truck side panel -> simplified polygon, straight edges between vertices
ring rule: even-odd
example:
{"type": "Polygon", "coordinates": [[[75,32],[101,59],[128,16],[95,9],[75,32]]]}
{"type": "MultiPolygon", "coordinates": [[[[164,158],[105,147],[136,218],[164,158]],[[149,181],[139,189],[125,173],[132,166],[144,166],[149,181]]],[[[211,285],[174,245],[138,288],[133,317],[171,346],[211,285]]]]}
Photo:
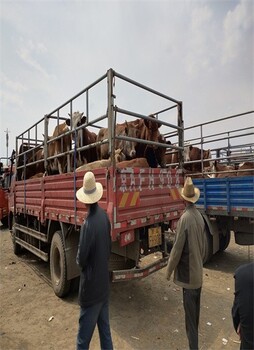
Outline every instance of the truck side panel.
{"type": "Polygon", "coordinates": [[[241,177],[217,178],[211,178],[193,179],[194,184],[199,188],[201,193],[199,201],[197,203],[197,207],[209,214],[214,215],[233,216],[254,217],[254,176],[243,176],[241,177]]]}

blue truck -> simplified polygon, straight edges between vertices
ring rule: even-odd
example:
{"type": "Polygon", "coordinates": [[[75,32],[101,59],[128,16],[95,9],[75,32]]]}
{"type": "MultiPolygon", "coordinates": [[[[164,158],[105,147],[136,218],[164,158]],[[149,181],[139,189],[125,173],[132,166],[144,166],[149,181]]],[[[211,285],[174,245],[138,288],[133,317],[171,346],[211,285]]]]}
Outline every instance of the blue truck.
{"type": "Polygon", "coordinates": [[[209,149],[211,155],[209,168],[204,166],[204,160],[200,159],[200,172],[196,174],[192,174],[194,183],[200,190],[200,197],[197,203],[197,207],[205,216],[211,234],[209,247],[206,259],[207,260],[215,253],[226,249],[230,241],[231,235],[234,235],[235,242],[240,245],[254,245],[254,136],[254,130],[253,115],[254,111],[243,113],[215,120],[211,122],[201,124],[185,129],[185,141],[187,136],[192,135],[188,142],[196,145],[204,150],[209,149]],[[215,171],[214,164],[217,163],[233,169],[226,173],[222,171],[215,171]],[[242,164],[248,164],[249,171],[240,171],[242,164]],[[194,133],[197,128],[196,136],[194,133]]]}

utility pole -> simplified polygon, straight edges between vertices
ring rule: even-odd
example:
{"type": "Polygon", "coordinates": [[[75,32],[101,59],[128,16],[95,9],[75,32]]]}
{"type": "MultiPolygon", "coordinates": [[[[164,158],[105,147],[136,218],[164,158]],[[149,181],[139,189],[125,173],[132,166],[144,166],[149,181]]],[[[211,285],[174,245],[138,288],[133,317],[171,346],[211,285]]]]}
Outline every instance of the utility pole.
{"type": "Polygon", "coordinates": [[[10,130],[9,132],[8,128],[5,130],[6,134],[6,152],[7,150],[6,159],[6,164],[8,167],[8,153],[9,139],[9,134],[10,130]]]}

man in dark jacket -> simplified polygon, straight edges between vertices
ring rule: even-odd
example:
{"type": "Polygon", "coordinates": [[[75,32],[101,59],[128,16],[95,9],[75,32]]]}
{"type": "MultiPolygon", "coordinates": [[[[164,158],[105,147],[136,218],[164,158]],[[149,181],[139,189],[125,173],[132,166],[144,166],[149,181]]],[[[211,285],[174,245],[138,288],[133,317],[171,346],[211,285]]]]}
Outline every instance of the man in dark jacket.
{"type": "Polygon", "coordinates": [[[240,266],[235,272],[235,296],[233,305],[232,310],[232,315],[234,327],[237,333],[240,337],[241,342],[240,349],[244,350],[250,349],[254,350],[254,339],[253,335],[254,329],[254,305],[253,301],[254,297],[254,262],[240,266]]]}
{"type": "Polygon", "coordinates": [[[97,323],[100,339],[101,349],[113,349],[110,329],[108,301],[109,297],[109,284],[108,261],[111,249],[110,221],[105,211],[97,203],[101,198],[103,194],[103,189],[102,184],[95,181],[94,174],[89,171],[84,175],[83,186],[76,193],[77,199],[85,204],[87,208],[88,214],[81,228],[79,246],[77,257],[77,262],[81,270],[80,278],[79,295],[80,314],[79,321],[79,328],[77,338],[77,350],[82,350],[89,349],[89,345],[95,328],[97,323]]]}
{"type": "Polygon", "coordinates": [[[175,242],[171,251],[166,272],[166,277],[169,281],[174,270],[174,282],[183,288],[183,302],[185,314],[185,321],[186,331],[189,343],[189,348],[198,350],[198,332],[200,308],[200,300],[203,277],[203,259],[205,255],[205,224],[202,216],[193,204],[199,199],[200,193],[199,189],[194,187],[191,177],[187,177],[184,186],[180,191],[181,196],[185,201],[186,207],[177,225],[175,242]]]}

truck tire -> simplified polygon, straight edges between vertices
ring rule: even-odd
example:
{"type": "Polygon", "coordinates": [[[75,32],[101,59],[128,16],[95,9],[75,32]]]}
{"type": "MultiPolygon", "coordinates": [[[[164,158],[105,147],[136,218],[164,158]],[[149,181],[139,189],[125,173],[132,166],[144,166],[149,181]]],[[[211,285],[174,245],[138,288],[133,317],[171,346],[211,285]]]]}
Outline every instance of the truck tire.
{"type": "Polygon", "coordinates": [[[53,236],[51,244],[50,253],[50,269],[52,285],[53,289],[55,293],[58,297],[63,297],[67,295],[70,289],[71,280],[67,280],[67,272],[66,259],[64,245],[63,237],[61,231],[56,231],[53,236]]]}
{"type": "Polygon", "coordinates": [[[2,218],[1,221],[2,224],[4,228],[7,228],[8,226],[8,216],[6,216],[2,218]]]}
{"type": "Polygon", "coordinates": [[[213,239],[211,234],[207,226],[205,232],[206,233],[205,246],[205,256],[203,260],[203,264],[208,263],[211,258],[213,255],[213,239]]]}
{"type": "Polygon", "coordinates": [[[15,218],[13,215],[12,224],[12,229],[11,234],[13,246],[13,250],[14,254],[18,256],[19,255],[20,255],[22,251],[22,247],[16,242],[16,237],[18,230],[17,231],[14,227],[15,222],[15,218]]]}
{"type": "Polygon", "coordinates": [[[228,247],[230,240],[231,236],[230,234],[230,230],[228,230],[225,232],[225,236],[224,234],[220,234],[219,237],[219,251],[224,251],[228,247]]]}

